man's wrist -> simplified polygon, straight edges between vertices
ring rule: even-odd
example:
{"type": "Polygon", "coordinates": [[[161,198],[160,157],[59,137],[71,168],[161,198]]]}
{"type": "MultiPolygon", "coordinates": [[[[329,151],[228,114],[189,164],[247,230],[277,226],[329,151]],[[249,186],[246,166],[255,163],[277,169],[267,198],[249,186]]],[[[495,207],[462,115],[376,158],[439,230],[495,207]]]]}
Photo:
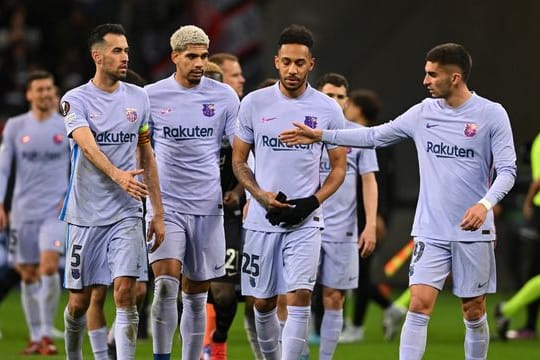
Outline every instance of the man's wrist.
{"type": "Polygon", "coordinates": [[[487,210],[488,211],[492,209],[493,207],[493,205],[487,199],[483,198],[482,199],[478,201],[478,203],[483,205],[487,210]]]}

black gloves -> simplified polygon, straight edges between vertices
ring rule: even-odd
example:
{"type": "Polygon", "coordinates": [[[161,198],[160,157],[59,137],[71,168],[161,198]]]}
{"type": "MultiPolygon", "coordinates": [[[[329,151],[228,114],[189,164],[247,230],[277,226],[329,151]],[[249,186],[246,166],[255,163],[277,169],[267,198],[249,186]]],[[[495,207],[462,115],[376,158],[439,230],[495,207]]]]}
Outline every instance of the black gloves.
{"type": "Polygon", "coordinates": [[[313,211],[319,207],[319,202],[315,195],[312,195],[308,197],[282,201],[291,205],[293,207],[275,208],[268,211],[266,217],[272,225],[279,225],[286,227],[296,225],[305,220],[313,211]]]}

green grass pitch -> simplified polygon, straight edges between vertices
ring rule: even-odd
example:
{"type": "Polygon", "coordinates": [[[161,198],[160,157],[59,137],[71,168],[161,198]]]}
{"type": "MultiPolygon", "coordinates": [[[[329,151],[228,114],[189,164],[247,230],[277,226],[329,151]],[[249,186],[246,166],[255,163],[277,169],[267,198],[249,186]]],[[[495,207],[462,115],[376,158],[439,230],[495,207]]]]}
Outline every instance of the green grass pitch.
{"type": "MultiPolygon", "coordinates": [[[[445,290],[440,296],[433,315],[429,324],[427,349],[423,359],[444,360],[463,359],[463,340],[464,328],[460,312],[458,300],[445,290]]],[[[389,343],[383,340],[381,325],[382,311],[375,305],[371,304],[368,313],[366,321],[366,337],[363,342],[354,344],[339,344],[334,358],[348,360],[377,360],[398,359],[398,338],[389,343]]],[[[20,303],[20,294],[17,290],[12,292],[0,306],[0,328],[3,333],[3,337],[0,341],[0,359],[29,359],[18,354],[26,344],[27,332],[20,303]]],[[[504,342],[491,341],[488,358],[493,360],[502,359],[540,359],[540,347],[539,340],[504,342]]],[[[242,322],[243,304],[241,304],[230,333],[228,343],[228,359],[233,360],[243,360],[252,359],[250,348],[245,338],[242,322]]],[[[152,359],[152,349],[151,340],[138,340],[136,359],[152,359]]],[[[488,307],[492,332],[494,332],[494,322],[491,315],[494,304],[503,297],[497,295],[488,297],[488,307]]],[[[62,312],[66,302],[66,294],[64,293],[60,304],[56,322],[56,327],[63,328],[62,312]]],[[[174,339],[172,359],[181,359],[178,332],[174,339]]],[[[63,342],[57,341],[60,355],[46,357],[50,359],[65,359],[64,346],[63,342]]],[[[107,310],[108,321],[112,321],[113,311],[110,293],[107,304],[107,310]]],[[[85,337],[84,349],[84,355],[86,359],[92,359],[89,343],[85,337]]],[[[318,350],[317,346],[311,346],[311,359],[318,359],[318,350]]],[[[513,326],[521,326],[523,322],[523,313],[513,321],[513,326]]],[[[33,356],[29,358],[37,358],[40,356],[33,356]]]]}

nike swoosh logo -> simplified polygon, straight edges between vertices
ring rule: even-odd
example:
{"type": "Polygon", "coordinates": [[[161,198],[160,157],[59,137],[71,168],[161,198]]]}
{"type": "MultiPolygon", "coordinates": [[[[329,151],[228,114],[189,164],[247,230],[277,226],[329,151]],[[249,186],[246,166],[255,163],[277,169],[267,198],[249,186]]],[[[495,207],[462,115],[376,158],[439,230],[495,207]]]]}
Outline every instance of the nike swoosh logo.
{"type": "Polygon", "coordinates": [[[223,264],[219,266],[217,265],[215,265],[214,269],[217,270],[218,270],[224,266],[226,264],[223,264]]]}
{"type": "Polygon", "coordinates": [[[275,117],[269,118],[263,117],[261,118],[261,122],[268,122],[272,120],[274,120],[278,117],[275,117]]]}
{"type": "Polygon", "coordinates": [[[439,126],[439,124],[433,124],[427,123],[426,126],[427,130],[428,129],[439,126]]]}
{"type": "Polygon", "coordinates": [[[317,279],[309,278],[308,281],[310,283],[314,283],[316,280],[317,279]]]}
{"type": "Polygon", "coordinates": [[[479,283],[478,286],[479,289],[482,288],[486,285],[487,285],[488,281],[484,282],[486,283],[479,283]]]}

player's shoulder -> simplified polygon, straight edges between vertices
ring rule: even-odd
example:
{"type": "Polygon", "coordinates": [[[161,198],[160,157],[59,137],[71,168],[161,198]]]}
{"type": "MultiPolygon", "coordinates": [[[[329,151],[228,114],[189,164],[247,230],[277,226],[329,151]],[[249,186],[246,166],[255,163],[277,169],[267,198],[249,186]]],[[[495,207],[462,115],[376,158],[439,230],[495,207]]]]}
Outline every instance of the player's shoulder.
{"type": "Polygon", "coordinates": [[[88,97],[88,96],[92,91],[90,84],[90,82],[88,82],[83,84],[69,90],[62,96],[62,101],[66,101],[81,100],[88,97]]]}
{"type": "Polygon", "coordinates": [[[25,125],[24,124],[30,119],[30,113],[28,110],[27,112],[16,115],[11,117],[6,120],[5,129],[4,131],[8,130],[14,131],[14,129],[18,128],[25,125]]]}
{"type": "Polygon", "coordinates": [[[146,85],[145,84],[144,89],[147,93],[150,96],[155,93],[164,88],[166,88],[170,87],[172,83],[171,78],[171,76],[175,76],[173,75],[172,75],[165,78],[146,85]]]}
{"type": "Polygon", "coordinates": [[[200,89],[204,92],[210,92],[215,94],[219,97],[223,97],[228,101],[239,102],[238,96],[232,87],[227,84],[223,83],[207,77],[203,77],[202,84],[202,89],[200,89]]]}
{"type": "Polygon", "coordinates": [[[472,95],[471,100],[475,101],[475,106],[480,106],[489,111],[505,111],[503,105],[495,101],[486,98],[479,95],[475,92],[473,92],[472,95]]]}
{"type": "Polygon", "coordinates": [[[277,84],[274,85],[255,90],[250,92],[242,98],[241,103],[244,104],[256,103],[259,102],[268,103],[269,99],[276,96],[276,88],[277,84]]]}

